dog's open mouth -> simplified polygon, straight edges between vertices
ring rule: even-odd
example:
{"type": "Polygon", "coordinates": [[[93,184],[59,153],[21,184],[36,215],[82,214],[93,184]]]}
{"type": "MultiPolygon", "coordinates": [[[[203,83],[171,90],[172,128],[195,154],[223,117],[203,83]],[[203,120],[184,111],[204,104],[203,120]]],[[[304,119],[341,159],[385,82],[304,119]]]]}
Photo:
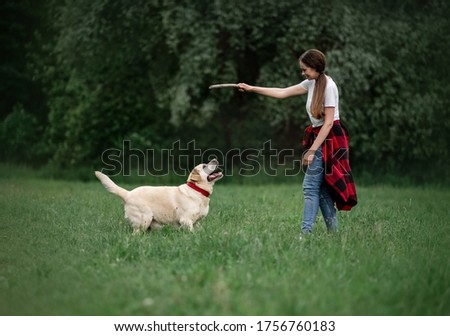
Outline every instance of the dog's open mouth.
{"type": "Polygon", "coordinates": [[[203,168],[207,175],[207,178],[208,182],[212,182],[223,177],[223,174],[220,168],[218,167],[219,163],[216,159],[212,159],[209,163],[204,165],[203,168]]]}
{"type": "Polygon", "coordinates": [[[216,168],[216,170],[208,175],[207,179],[210,183],[211,182],[215,180],[223,177],[223,173],[221,172],[219,168],[216,168]]]}

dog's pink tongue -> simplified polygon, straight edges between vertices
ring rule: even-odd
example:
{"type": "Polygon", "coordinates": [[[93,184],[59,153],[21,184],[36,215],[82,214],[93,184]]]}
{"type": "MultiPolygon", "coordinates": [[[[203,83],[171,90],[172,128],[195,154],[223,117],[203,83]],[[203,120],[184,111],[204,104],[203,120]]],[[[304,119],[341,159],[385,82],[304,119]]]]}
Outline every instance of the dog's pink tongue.
{"type": "Polygon", "coordinates": [[[208,176],[208,180],[211,181],[215,180],[216,179],[222,175],[222,173],[220,172],[216,172],[218,173],[213,173],[208,176]]]}

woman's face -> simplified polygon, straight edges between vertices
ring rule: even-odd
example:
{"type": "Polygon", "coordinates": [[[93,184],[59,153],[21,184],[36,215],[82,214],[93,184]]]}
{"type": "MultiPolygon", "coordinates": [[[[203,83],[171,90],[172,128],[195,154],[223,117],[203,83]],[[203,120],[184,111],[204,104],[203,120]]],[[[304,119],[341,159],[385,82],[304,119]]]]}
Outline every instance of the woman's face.
{"type": "Polygon", "coordinates": [[[319,74],[316,70],[307,66],[302,62],[300,60],[300,66],[301,72],[304,77],[309,80],[313,80],[318,78],[319,74]]]}

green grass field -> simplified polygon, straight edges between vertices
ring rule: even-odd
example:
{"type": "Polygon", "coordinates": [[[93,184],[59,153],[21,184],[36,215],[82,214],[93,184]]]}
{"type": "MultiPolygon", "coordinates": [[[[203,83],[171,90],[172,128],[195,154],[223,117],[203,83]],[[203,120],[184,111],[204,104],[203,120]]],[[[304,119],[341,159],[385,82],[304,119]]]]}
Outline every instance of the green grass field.
{"type": "Polygon", "coordinates": [[[340,234],[327,235],[322,218],[316,223],[314,235],[301,243],[298,239],[302,206],[301,177],[293,178],[292,185],[243,186],[218,183],[212,196],[210,213],[196,232],[192,233],[167,227],[154,233],[135,236],[124,219],[121,201],[109,193],[97,182],[84,183],[56,181],[29,177],[18,179],[10,177],[0,178],[0,240],[0,315],[446,315],[450,314],[449,232],[450,204],[450,190],[428,188],[358,187],[360,204],[348,213],[340,213],[340,234]]]}

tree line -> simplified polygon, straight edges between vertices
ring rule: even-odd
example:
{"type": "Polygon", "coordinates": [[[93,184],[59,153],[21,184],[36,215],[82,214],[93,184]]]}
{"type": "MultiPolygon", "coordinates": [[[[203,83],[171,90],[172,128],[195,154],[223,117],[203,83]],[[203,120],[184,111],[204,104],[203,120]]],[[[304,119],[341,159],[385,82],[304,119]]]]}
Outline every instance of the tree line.
{"type": "Polygon", "coordinates": [[[107,149],[122,147],[125,140],[138,150],[164,151],[178,141],[188,143],[193,140],[202,149],[214,148],[233,155],[233,149],[260,148],[269,138],[277,149],[291,148],[299,151],[303,129],[308,125],[304,97],[276,100],[231,90],[209,91],[208,85],[221,82],[243,82],[265,86],[288,86],[302,81],[297,59],[307,48],[321,49],[327,56],[327,72],[337,82],[341,96],[341,119],[350,131],[352,165],[373,173],[413,174],[418,171],[449,176],[447,171],[450,124],[445,107],[450,104],[450,85],[447,59],[450,43],[449,4],[444,0],[416,1],[297,0],[209,1],[139,0],[8,1],[1,5],[2,60],[0,92],[2,159],[7,162],[64,167],[101,165],[102,155],[107,149]]]}

